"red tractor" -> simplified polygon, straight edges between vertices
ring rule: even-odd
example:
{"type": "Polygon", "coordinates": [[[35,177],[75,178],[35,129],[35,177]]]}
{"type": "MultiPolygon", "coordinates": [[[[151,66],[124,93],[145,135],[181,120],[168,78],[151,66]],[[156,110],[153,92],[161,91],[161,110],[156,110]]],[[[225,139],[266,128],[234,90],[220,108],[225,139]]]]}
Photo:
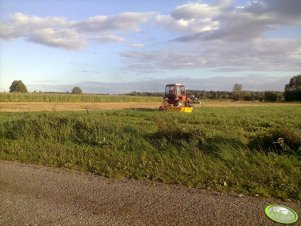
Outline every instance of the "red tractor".
{"type": "Polygon", "coordinates": [[[186,92],[185,85],[179,84],[167,84],[165,88],[165,93],[163,103],[163,105],[158,109],[164,111],[167,110],[174,110],[182,112],[192,112],[192,107],[191,102],[189,98],[187,98],[186,92]]]}

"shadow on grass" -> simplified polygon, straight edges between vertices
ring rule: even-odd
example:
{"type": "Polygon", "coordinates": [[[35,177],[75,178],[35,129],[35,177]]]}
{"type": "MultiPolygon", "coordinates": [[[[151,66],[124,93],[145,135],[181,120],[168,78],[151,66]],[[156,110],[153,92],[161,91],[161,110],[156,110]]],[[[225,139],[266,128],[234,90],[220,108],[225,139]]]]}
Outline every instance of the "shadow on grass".
{"type": "Polygon", "coordinates": [[[232,147],[236,149],[241,149],[239,148],[245,147],[245,144],[240,140],[236,138],[226,137],[219,136],[215,136],[211,138],[207,138],[205,142],[201,146],[200,148],[206,153],[209,154],[216,156],[218,156],[219,153],[223,148],[228,147],[232,147]]]}
{"type": "Polygon", "coordinates": [[[129,108],[128,110],[140,111],[145,112],[159,112],[159,110],[157,109],[141,108],[129,108]]]}
{"type": "Polygon", "coordinates": [[[296,154],[300,155],[301,153],[301,133],[296,130],[291,129],[287,128],[283,127],[285,128],[277,128],[268,133],[264,134],[260,134],[251,138],[249,143],[248,146],[250,149],[258,149],[265,152],[273,152],[279,154],[296,154]]]}

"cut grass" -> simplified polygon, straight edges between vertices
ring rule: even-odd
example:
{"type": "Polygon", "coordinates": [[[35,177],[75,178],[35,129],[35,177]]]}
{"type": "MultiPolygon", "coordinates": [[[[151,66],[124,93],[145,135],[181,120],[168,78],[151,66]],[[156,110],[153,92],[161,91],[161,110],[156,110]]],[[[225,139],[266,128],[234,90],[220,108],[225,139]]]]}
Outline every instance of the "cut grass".
{"type": "Polygon", "coordinates": [[[135,102],[97,102],[91,103],[84,102],[86,103],[78,102],[79,103],[71,102],[0,102],[0,112],[34,112],[57,111],[85,111],[102,110],[125,109],[135,109],[140,108],[157,109],[161,102],[149,102],[145,103],[139,102],[141,103],[135,102]]]}
{"type": "Polygon", "coordinates": [[[118,178],[123,177],[177,184],[200,188],[239,192],[246,194],[258,194],[262,196],[286,199],[301,199],[301,151],[300,144],[301,118],[301,106],[289,106],[287,107],[254,107],[232,108],[213,108],[195,109],[192,114],[185,114],[162,112],[151,110],[135,110],[88,112],[24,113],[0,113],[0,158],[4,159],[62,167],[71,168],[91,172],[111,178],[118,178]],[[283,145],[274,145],[279,139],[283,139],[283,145]]]}

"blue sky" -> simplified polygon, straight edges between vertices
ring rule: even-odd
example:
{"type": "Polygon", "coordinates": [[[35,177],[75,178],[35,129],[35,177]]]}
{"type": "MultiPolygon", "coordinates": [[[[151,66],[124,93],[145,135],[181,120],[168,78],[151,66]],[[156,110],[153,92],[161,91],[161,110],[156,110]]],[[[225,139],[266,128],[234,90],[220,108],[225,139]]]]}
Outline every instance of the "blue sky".
{"type": "Polygon", "coordinates": [[[245,90],[283,90],[284,86],[293,75],[300,74],[301,50],[301,0],[272,0],[245,1],[239,0],[185,1],[173,0],[167,1],[151,0],[130,1],[84,0],[74,1],[68,0],[58,1],[54,0],[8,1],[0,0],[0,91],[8,91],[13,80],[22,80],[30,91],[69,91],[75,86],[79,86],[87,93],[123,93],[133,91],[162,91],[165,83],[178,82],[185,83],[189,89],[223,90],[231,90],[234,83],[240,82],[245,90]]]}

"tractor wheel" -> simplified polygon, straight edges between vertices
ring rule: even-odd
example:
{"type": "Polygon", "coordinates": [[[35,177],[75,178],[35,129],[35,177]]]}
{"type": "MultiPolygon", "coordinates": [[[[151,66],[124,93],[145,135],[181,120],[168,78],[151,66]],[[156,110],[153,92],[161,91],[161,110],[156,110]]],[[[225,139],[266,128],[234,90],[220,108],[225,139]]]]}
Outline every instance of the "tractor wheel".
{"type": "Polygon", "coordinates": [[[165,107],[168,107],[169,105],[168,101],[166,99],[163,103],[164,108],[165,107]]]}
{"type": "Polygon", "coordinates": [[[182,100],[178,100],[176,104],[176,106],[183,107],[184,105],[184,104],[182,100]]]}

